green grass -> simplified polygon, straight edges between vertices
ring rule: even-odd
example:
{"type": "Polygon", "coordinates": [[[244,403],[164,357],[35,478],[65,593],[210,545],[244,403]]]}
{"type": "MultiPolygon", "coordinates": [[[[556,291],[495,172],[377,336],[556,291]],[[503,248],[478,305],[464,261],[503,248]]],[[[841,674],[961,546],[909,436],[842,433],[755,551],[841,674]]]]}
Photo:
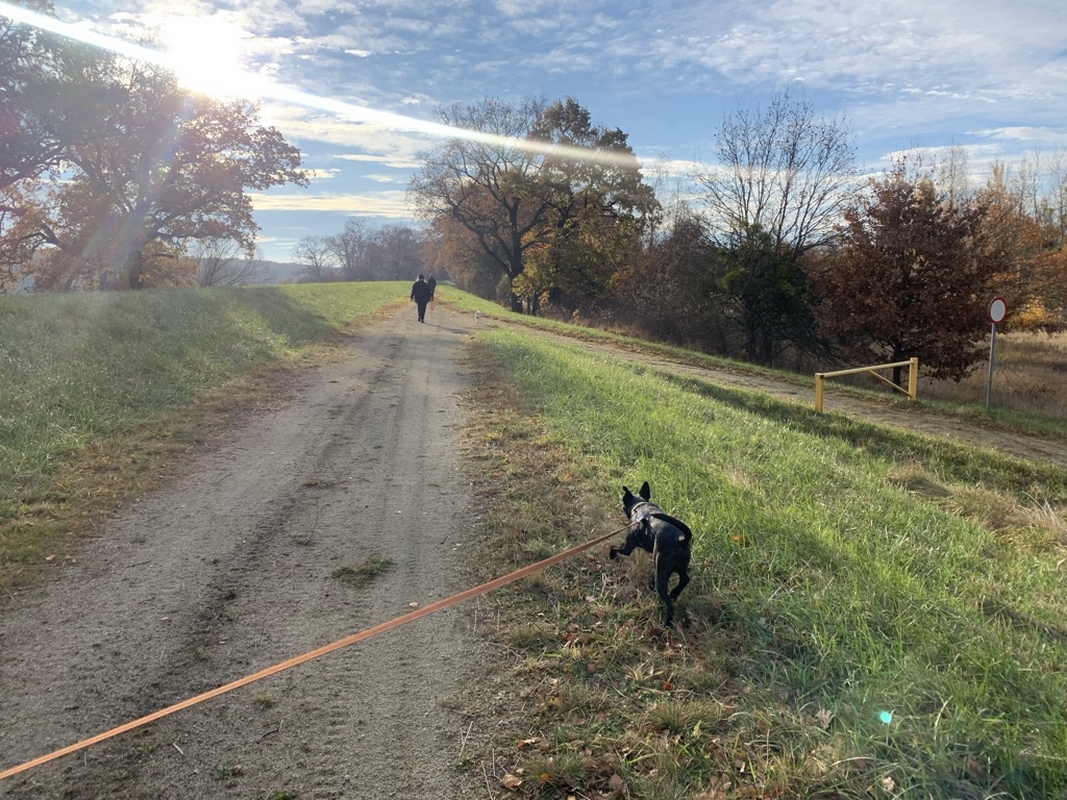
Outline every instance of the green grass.
{"type": "Polygon", "coordinates": [[[808,411],[755,393],[730,390],[693,380],[668,380],[652,371],[496,330],[481,334],[487,357],[497,362],[518,410],[486,432],[485,466],[505,485],[524,481],[486,522],[503,541],[520,529],[512,554],[520,562],[531,539],[552,550],[575,540],[600,510],[602,530],[614,528],[622,484],[652,483],[653,497],[696,530],[694,582],[681,597],[682,625],[669,637],[655,631],[662,611],[643,583],[647,561],[583,563],[544,579],[526,595],[501,635],[523,657],[511,666],[517,676],[551,686],[516,739],[536,733],[549,743],[534,754],[514,754],[527,796],[556,797],[562,790],[606,793],[619,779],[640,797],[1067,797],[1067,597],[1062,564],[1067,555],[1067,472],[933,439],[808,411]],[[530,462],[539,453],[552,453],[543,465],[530,462]]]}
{"type": "Polygon", "coordinates": [[[221,419],[240,408],[237,390],[261,369],[300,362],[340,330],[407,296],[403,283],[331,284],[211,290],[185,290],[0,297],[0,522],[0,588],[22,564],[40,561],[53,538],[71,528],[80,504],[93,501],[90,495],[121,497],[127,490],[127,472],[166,448],[166,441],[177,437],[167,414],[196,418],[198,409],[221,419]]]}
{"type": "Polygon", "coordinates": [[[199,392],[227,383],[248,370],[268,362],[293,358],[300,350],[401,295],[396,283],[353,289],[351,283],[249,289],[0,297],[0,358],[5,378],[0,387],[0,478],[4,485],[53,468],[59,458],[91,437],[112,432],[161,409],[192,400],[199,392]]]}

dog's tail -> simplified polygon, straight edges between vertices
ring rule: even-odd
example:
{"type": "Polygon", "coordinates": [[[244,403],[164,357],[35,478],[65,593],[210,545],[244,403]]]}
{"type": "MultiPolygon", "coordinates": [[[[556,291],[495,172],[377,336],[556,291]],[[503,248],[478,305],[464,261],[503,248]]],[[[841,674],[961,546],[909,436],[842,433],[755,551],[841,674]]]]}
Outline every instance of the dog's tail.
{"type": "Polygon", "coordinates": [[[682,540],[688,543],[692,538],[692,531],[686,524],[670,515],[662,512],[656,512],[648,515],[667,523],[681,531],[683,535],[682,540]]]}

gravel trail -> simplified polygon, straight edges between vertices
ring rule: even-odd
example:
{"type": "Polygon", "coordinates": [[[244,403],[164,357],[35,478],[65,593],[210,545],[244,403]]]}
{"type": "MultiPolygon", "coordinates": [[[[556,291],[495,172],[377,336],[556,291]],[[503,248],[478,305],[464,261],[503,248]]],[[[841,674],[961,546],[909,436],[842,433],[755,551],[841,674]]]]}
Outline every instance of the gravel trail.
{"type": "MultiPolygon", "coordinates": [[[[346,359],[304,373],[294,394],[270,412],[249,414],[218,448],[194,459],[182,477],[130,506],[84,542],[81,552],[55,566],[58,574],[43,586],[21,592],[0,614],[0,768],[7,768],[385,621],[464,588],[459,572],[462,543],[472,527],[470,487],[462,471],[458,436],[465,422],[461,397],[469,384],[460,360],[472,320],[436,307],[420,325],[412,305],[351,337],[346,359]],[[391,566],[360,584],[360,570],[371,558],[391,566]]],[[[463,611],[450,609],[284,672],[83,751],[0,782],[0,798],[260,798],[264,800],[397,798],[445,800],[467,796],[456,771],[467,725],[452,703],[477,655],[463,611]]]]}

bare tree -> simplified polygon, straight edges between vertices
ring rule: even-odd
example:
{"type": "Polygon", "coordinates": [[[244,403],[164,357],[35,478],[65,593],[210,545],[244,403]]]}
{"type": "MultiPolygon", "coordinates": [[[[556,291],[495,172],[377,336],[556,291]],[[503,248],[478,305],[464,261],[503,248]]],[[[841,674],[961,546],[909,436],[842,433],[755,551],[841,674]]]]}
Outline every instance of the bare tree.
{"type": "Polygon", "coordinates": [[[422,238],[418,230],[406,225],[386,225],[375,232],[368,247],[368,261],[372,264],[373,277],[384,280],[409,280],[424,270],[422,260],[422,238]]]}
{"type": "Polygon", "coordinates": [[[301,282],[322,282],[338,280],[341,274],[332,241],[334,237],[322,236],[311,236],[302,238],[291,252],[295,261],[302,266],[298,274],[301,282]]]}
{"type": "Polygon", "coordinates": [[[248,260],[243,249],[235,240],[225,239],[198,240],[189,254],[198,264],[197,285],[201,287],[228,287],[266,282],[269,278],[269,270],[261,260],[248,260]]]}
{"type": "Polygon", "coordinates": [[[1062,245],[1067,239],[1067,151],[1057,149],[1049,151],[1035,153],[1032,167],[1029,171],[1032,177],[1030,182],[1027,213],[1040,223],[1056,241],[1062,245]]]}
{"type": "Polygon", "coordinates": [[[850,193],[855,187],[854,147],[850,141],[850,133],[843,119],[817,118],[810,101],[795,98],[785,91],[772,98],[766,109],[738,109],[725,119],[716,138],[717,165],[701,170],[694,178],[705,188],[703,198],[712,232],[725,244],[760,230],[770,235],[777,250],[795,258],[807,250],[829,243],[850,193]]]}
{"type": "Polygon", "coordinates": [[[371,239],[366,218],[347,218],[342,233],[328,238],[334,262],[340,269],[344,280],[365,280],[370,278],[366,256],[368,245],[371,239]]]}
{"type": "Polygon", "coordinates": [[[949,205],[955,206],[964,204],[973,199],[974,193],[970,178],[969,161],[966,150],[956,144],[949,148],[937,170],[939,177],[938,181],[946,195],[946,199],[949,205]]]}
{"type": "Polygon", "coordinates": [[[854,149],[844,119],[817,118],[811,103],[783,91],[775,95],[764,109],[738,109],[725,118],[715,140],[718,163],[693,176],[704,188],[705,221],[710,236],[719,248],[718,267],[722,274],[712,287],[731,324],[744,335],[747,346],[746,356],[770,364],[780,357],[787,343],[806,351],[817,351],[823,347],[808,306],[809,293],[800,261],[805,254],[832,243],[846,203],[855,187],[854,149]]]}

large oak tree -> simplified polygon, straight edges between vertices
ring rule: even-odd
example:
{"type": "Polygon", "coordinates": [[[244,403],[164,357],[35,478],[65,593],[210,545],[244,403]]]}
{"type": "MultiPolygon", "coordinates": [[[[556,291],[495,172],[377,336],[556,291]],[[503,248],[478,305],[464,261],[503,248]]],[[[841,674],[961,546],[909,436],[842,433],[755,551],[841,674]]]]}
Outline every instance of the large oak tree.
{"type": "Polygon", "coordinates": [[[528,267],[530,255],[536,253],[537,277],[515,286],[532,300],[548,288],[565,288],[595,296],[607,285],[602,269],[612,269],[612,261],[623,240],[630,241],[657,209],[651,189],[642,182],[637,163],[622,131],[592,124],[588,112],[571,98],[548,105],[544,100],[528,100],[516,105],[489,98],[475,106],[453,106],[440,115],[445,123],[480,135],[451,139],[426,155],[424,167],[413,177],[409,193],[420,215],[455,236],[460,228],[512,286],[528,267]],[[442,225],[443,218],[456,224],[442,225]]]}
{"type": "Polygon", "coordinates": [[[410,194],[418,214],[426,220],[447,217],[460,225],[507,278],[513,280],[523,272],[525,251],[534,245],[534,236],[544,224],[549,202],[536,187],[542,158],[522,144],[546,106],[542,100],[527,100],[518,105],[487,97],[480,105],[465,106],[456,104],[438,114],[442,122],[453,127],[488,134],[491,138],[456,138],[447,141],[426,155],[424,165],[412,178],[410,194]]]}
{"type": "MultiPolygon", "coordinates": [[[[106,72],[112,60],[107,55],[88,46],[16,21],[4,15],[0,6],[0,190],[27,178],[35,178],[47,169],[58,166],[67,147],[71,144],[84,141],[87,134],[88,110],[97,99],[100,76],[106,72]]],[[[15,4],[49,16],[54,14],[52,0],[14,0],[15,4]]]]}
{"type": "Polygon", "coordinates": [[[53,118],[62,145],[45,172],[23,178],[7,187],[8,209],[0,235],[0,264],[17,265],[22,277],[32,276],[36,289],[138,288],[191,283],[196,278],[184,251],[193,242],[230,240],[252,258],[257,230],[247,189],[260,190],[287,182],[306,184],[298,150],[286,142],[277,130],[258,125],[256,107],[244,101],[222,101],[184,91],[169,72],[147,64],[111,57],[97,62],[97,71],[83,87],[76,131],[53,118]]]}
{"type": "Polygon", "coordinates": [[[519,285],[525,295],[535,297],[556,291],[567,297],[598,301],[608,294],[612,278],[625,263],[639,252],[643,237],[658,218],[660,208],[651,187],[645,183],[624,132],[595,125],[588,111],[570,97],[546,107],[531,131],[530,138],[547,144],[537,187],[547,201],[546,224],[535,237],[519,285]]]}

